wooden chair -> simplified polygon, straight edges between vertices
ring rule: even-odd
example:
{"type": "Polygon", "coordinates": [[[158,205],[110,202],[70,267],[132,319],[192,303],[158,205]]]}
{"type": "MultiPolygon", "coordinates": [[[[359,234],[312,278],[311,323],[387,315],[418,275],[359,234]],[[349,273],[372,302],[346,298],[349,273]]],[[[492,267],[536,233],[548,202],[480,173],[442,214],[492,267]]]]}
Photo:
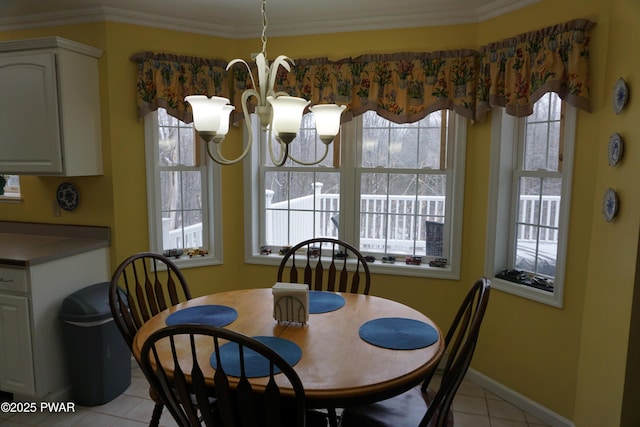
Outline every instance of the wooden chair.
{"type": "MultiPolygon", "coordinates": [[[[230,330],[206,325],[189,325],[170,326],[154,332],[143,345],[141,351],[141,364],[148,373],[150,382],[179,425],[185,427],[199,426],[250,427],[287,427],[326,426],[326,416],[307,418],[303,384],[292,366],[273,350],[264,344],[252,338],[230,330]],[[250,349],[269,360],[269,382],[259,390],[253,388],[245,373],[245,356],[250,349]],[[220,356],[220,345],[230,342],[237,344],[240,360],[238,377],[229,377],[220,356]],[[212,378],[203,374],[204,363],[209,364],[211,351],[215,351],[216,368],[212,378]],[[277,382],[284,380],[278,370],[293,387],[294,395],[283,396],[277,382]],[[202,356],[202,346],[206,357],[202,356]],[[276,375],[281,377],[276,381],[276,375]]],[[[227,364],[227,371],[232,368],[227,364]]]]}
{"type": "MultiPolygon", "coordinates": [[[[332,291],[369,294],[371,278],[368,264],[363,255],[353,246],[340,240],[329,238],[315,238],[300,242],[291,248],[285,253],[278,269],[277,282],[303,283],[309,285],[310,290],[327,291],[332,291]],[[288,276],[284,274],[291,259],[288,276]]],[[[335,408],[328,408],[329,420],[332,427],[337,426],[338,422],[335,408]]]]}
{"type": "MultiPolygon", "coordinates": [[[[134,255],[128,258],[119,265],[112,276],[109,297],[111,311],[116,324],[131,350],[135,334],[140,326],[156,314],[176,304],[191,299],[191,294],[185,279],[175,264],[168,258],[157,253],[143,252],[134,255]]],[[[164,406],[154,391],[150,387],[150,396],[155,403],[150,423],[152,427],[158,426],[162,411],[164,406]]]]}
{"type": "Polygon", "coordinates": [[[445,353],[444,368],[439,389],[435,392],[428,388],[433,373],[424,380],[422,384],[398,396],[376,403],[345,409],[342,414],[341,427],[432,427],[453,426],[453,414],[450,408],[458,388],[468,370],[476,345],[480,328],[488,302],[490,287],[489,281],[485,278],[481,278],[473,285],[463,302],[445,338],[445,353]]]}
{"type": "Polygon", "coordinates": [[[279,267],[276,280],[280,282],[303,283],[308,284],[310,289],[344,292],[369,294],[371,278],[368,265],[362,254],[353,246],[340,240],[329,238],[313,238],[299,243],[288,250],[284,255],[279,267]],[[284,274],[290,261],[288,276],[284,274]]]}

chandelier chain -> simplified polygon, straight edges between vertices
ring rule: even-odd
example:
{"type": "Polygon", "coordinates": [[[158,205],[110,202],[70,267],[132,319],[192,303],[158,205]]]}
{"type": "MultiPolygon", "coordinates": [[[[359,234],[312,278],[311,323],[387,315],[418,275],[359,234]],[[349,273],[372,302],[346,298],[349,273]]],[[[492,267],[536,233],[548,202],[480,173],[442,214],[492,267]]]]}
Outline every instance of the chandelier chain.
{"type": "Polygon", "coordinates": [[[192,95],[185,97],[185,101],[190,103],[194,113],[194,126],[205,142],[208,156],[215,162],[225,165],[235,164],[245,158],[254,142],[254,138],[249,109],[249,98],[255,98],[255,112],[258,116],[262,132],[267,131],[267,142],[272,163],[277,167],[283,166],[288,160],[301,165],[314,165],[322,162],[329,153],[329,146],[339,130],[340,115],[346,107],[333,104],[319,105],[308,108],[316,115],[316,125],[318,136],[325,147],[323,156],[311,162],[305,162],[292,156],[289,149],[289,144],[297,135],[305,108],[309,105],[310,101],[302,98],[290,96],[285,92],[276,92],[274,88],[277,72],[280,66],[289,73],[294,62],[285,55],[278,56],[271,65],[267,59],[267,27],[266,0],[262,0],[261,12],[262,16],[262,53],[251,55],[256,62],[256,69],[259,85],[255,82],[253,73],[248,63],[241,59],[234,59],[227,64],[227,71],[235,64],[245,65],[251,80],[251,86],[242,92],[241,104],[247,130],[247,137],[243,152],[234,159],[226,159],[221,152],[221,144],[229,129],[229,113],[235,108],[227,98],[214,96],[192,95]],[[274,144],[280,147],[280,154],[278,157],[272,148],[274,144]],[[278,112],[278,125],[275,127],[276,107],[278,112]]]}
{"type": "Polygon", "coordinates": [[[261,7],[262,15],[262,32],[261,36],[262,46],[262,53],[265,57],[266,59],[267,55],[266,49],[267,43],[267,38],[266,31],[268,23],[266,11],[266,0],[262,0],[262,9],[261,7]]]}

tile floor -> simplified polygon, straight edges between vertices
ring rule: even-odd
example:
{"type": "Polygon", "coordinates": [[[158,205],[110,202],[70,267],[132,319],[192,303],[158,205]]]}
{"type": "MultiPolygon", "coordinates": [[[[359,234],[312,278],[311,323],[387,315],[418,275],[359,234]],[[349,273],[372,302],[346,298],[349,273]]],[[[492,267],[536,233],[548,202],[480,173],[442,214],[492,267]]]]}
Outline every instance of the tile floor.
{"type": "MultiPolygon", "coordinates": [[[[132,371],[132,382],[130,387],[120,396],[104,405],[92,407],[78,407],[75,413],[61,414],[38,413],[34,414],[17,414],[11,415],[0,413],[0,427],[18,427],[31,426],[54,427],[84,426],[93,427],[147,427],[154,406],[148,395],[148,384],[137,366],[132,371]]],[[[457,394],[454,403],[455,427],[548,427],[543,423],[516,407],[469,381],[464,380],[457,394]]],[[[160,422],[161,427],[175,427],[176,423],[165,411],[160,422]]]]}

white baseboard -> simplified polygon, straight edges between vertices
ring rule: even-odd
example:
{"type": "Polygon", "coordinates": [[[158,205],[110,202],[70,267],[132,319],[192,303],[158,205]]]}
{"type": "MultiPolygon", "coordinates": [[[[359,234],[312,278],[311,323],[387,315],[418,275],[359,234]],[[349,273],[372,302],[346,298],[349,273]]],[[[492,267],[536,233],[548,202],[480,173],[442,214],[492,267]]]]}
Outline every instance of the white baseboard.
{"type": "Polygon", "coordinates": [[[470,368],[469,368],[466,374],[465,378],[478,385],[490,392],[519,408],[532,415],[541,421],[553,427],[576,427],[573,422],[530,399],[484,375],[470,368]]]}

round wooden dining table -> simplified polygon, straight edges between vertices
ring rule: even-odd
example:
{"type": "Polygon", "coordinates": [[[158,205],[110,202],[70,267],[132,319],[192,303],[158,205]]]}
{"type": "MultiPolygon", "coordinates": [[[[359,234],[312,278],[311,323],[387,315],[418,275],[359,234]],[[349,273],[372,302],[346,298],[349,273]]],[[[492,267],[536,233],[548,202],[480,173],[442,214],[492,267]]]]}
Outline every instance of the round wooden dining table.
{"type": "MultiPolygon", "coordinates": [[[[273,318],[273,297],[271,288],[260,288],[229,291],[195,298],[172,307],[158,314],[141,326],[134,339],[133,348],[134,356],[140,361],[140,351],[144,342],[152,333],[165,327],[167,317],[178,310],[201,305],[221,305],[234,308],[238,315],[234,321],[224,327],[248,336],[273,336],[287,339],[296,343],[302,349],[302,358],[293,366],[304,386],[307,408],[344,407],[382,400],[401,393],[418,384],[436,367],[444,351],[444,339],[438,326],[426,316],[413,308],[395,301],[370,295],[339,293],[345,300],[345,305],[334,311],[310,315],[306,324],[278,322],[273,318]],[[396,350],[374,346],[359,337],[360,326],[367,321],[386,317],[396,317],[418,320],[434,327],[438,335],[437,340],[434,344],[421,348],[409,350],[396,350]]],[[[250,378],[252,384],[266,383],[268,377],[250,378]]],[[[213,378],[213,369],[208,364],[209,372],[204,372],[205,376],[213,378]]],[[[212,346],[204,356],[209,357],[213,350],[212,346]]],[[[281,387],[285,393],[287,387],[285,382],[281,387]]],[[[166,358],[172,355],[167,351],[166,358]]]]}

